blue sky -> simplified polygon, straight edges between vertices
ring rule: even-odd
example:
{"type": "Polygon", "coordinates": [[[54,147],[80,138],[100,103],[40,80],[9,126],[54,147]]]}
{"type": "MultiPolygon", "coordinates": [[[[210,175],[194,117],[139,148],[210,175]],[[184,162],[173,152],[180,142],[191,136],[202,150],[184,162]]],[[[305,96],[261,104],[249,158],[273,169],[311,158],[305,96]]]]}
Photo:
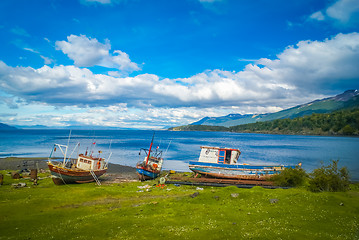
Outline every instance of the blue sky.
{"type": "Polygon", "coordinates": [[[242,1],[238,0],[173,0],[169,1],[123,0],[36,0],[2,0],[0,4],[0,122],[17,126],[43,125],[53,127],[80,126],[100,126],[126,128],[149,128],[153,129],[188,124],[206,116],[220,116],[232,113],[260,113],[273,112],[317,99],[335,95],[349,89],[359,89],[359,0],[322,1],[316,0],[287,1],[277,0],[242,1]]]}

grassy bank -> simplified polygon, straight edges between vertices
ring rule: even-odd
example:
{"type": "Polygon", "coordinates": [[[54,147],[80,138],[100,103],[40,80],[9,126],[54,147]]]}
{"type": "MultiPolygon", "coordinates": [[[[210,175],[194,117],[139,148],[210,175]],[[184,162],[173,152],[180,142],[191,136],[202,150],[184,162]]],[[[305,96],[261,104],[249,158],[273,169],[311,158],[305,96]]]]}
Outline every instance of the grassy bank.
{"type": "Polygon", "coordinates": [[[151,239],[306,239],[359,239],[359,185],[352,185],[350,192],[330,193],[312,193],[304,189],[264,189],[260,187],[249,189],[241,189],[234,187],[205,187],[201,190],[194,186],[174,186],[156,187],[157,181],[125,183],[97,186],[93,183],[55,186],[45,172],[40,175],[39,185],[35,186],[28,179],[12,180],[5,170],[0,172],[5,175],[4,185],[0,187],[0,239],[151,239]],[[11,183],[25,182],[28,187],[14,188],[11,183]],[[197,197],[192,195],[198,191],[197,197]],[[143,188],[146,184],[150,188],[143,188]]]}

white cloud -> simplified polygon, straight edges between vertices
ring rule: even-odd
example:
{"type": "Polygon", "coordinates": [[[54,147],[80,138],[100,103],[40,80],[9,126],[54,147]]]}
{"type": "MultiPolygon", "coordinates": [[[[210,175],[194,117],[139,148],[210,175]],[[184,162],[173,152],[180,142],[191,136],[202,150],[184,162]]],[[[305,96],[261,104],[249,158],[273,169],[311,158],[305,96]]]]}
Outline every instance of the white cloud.
{"type": "Polygon", "coordinates": [[[292,85],[297,89],[308,91],[317,91],[321,89],[343,89],[355,86],[359,77],[359,70],[356,63],[359,62],[359,33],[352,33],[350,34],[339,34],[331,39],[327,39],[322,42],[316,41],[300,41],[295,47],[291,46],[281,53],[276,60],[260,59],[257,63],[266,66],[258,71],[262,72],[268,72],[267,79],[275,79],[280,82],[292,85]]]}
{"type": "Polygon", "coordinates": [[[44,60],[44,64],[47,65],[54,63],[52,62],[54,61],[50,58],[40,55],[40,57],[44,60]]]}
{"type": "Polygon", "coordinates": [[[103,5],[110,6],[121,3],[122,2],[127,1],[125,0],[79,0],[81,4],[89,6],[94,5],[103,5]]]}
{"type": "Polygon", "coordinates": [[[353,18],[355,14],[357,18],[358,17],[359,11],[359,1],[357,0],[339,0],[331,6],[327,8],[326,13],[328,16],[334,19],[338,20],[343,23],[347,23],[350,19],[352,16],[353,18]]]}
{"type": "Polygon", "coordinates": [[[309,18],[309,19],[321,21],[329,19],[334,20],[337,26],[341,26],[341,27],[345,26],[347,27],[354,26],[359,23],[359,1],[357,0],[338,0],[331,5],[327,8],[316,12],[312,14],[309,18]]]}
{"type": "Polygon", "coordinates": [[[81,0],[81,2],[86,3],[95,3],[106,4],[110,4],[115,1],[111,0],[113,1],[109,0],[81,0]]]}
{"type": "Polygon", "coordinates": [[[25,47],[23,49],[30,52],[38,54],[39,52],[31,48],[25,47]]]}
{"type": "Polygon", "coordinates": [[[124,72],[131,73],[131,72],[140,70],[140,67],[135,63],[133,61],[132,63],[127,53],[117,50],[113,51],[113,54],[110,53],[111,45],[108,39],[104,44],[97,41],[97,39],[88,38],[84,35],[77,36],[75,35],[71,35],[67,37],[67,41],[56,41],[56,48],[66,54],[70,59],[74,60],[74,64],[79,67],[84,67],[101,66],[109,68],[116,68],[124,72]]]}
{"type": "Polygon", "coordinates": [[[204,3],[210,3],[224,1],[222,0],[199,0],[199,2],[204,3]]]}
{"type": "Polygon", "coordinates": [[[53,60],[40,54],[41,53],[31,48],[25,47],[23,49],[30,52],[34,53],[38,55],[44,60],[44,64],[47,65],[51,64],[52,62],[53,64],[53,60]]]}
{"type": "Polygon", "coordinates": [[[242,58],[238,59],[238,61],[243,62],[254,62],[258,60],[259,59],[247,59],[242,58]]]}
{"type": "Polygon", "coordinates": [[[310,15],[310,19],[319,20],[317,21],[322,21],[326,18],[325,17],[321,11],[318,11],[310,15]]]}
{"type": "MultiPolygon", "coordinates": [[[[0,87],[2,91],[17,97],[30,103],[45,103],[49,105],[62,107],[66,106],[79,109],[89,109],[86,114],[96,114],[94,120],[85,120],[95,123],[119,125],[134,124],[140,126],[142,121],[145,125],[151,125],[151,121],[163,126],[170,123],[179,124],[192,122],[203,116],[216,116],[237,112],[244,113],[269,112],[308,102],[315,99],[335,94],[348,89],[358,88],[359,72],[357,65],[359,61],[359,34],[355,33],[339,34],[323,41],[300,41],[294,46],[289,46],[274,59],[261,58],[253,64],[248,64],[244,70],[239,72],[234,72],[219,70],[210,70],[200,73],[188,78],[162,79],[152,74],[143,74],[132,77],[125,77],[115,71],[108,74],[95,74],[88,69],[74,66],[57,66],[53,67],[45,66],[37,69],[29,67],[11,67],[0,60],[0,87]]],[[[106,45],[87,39],[92,45],[106,48],[106,45]]]]}

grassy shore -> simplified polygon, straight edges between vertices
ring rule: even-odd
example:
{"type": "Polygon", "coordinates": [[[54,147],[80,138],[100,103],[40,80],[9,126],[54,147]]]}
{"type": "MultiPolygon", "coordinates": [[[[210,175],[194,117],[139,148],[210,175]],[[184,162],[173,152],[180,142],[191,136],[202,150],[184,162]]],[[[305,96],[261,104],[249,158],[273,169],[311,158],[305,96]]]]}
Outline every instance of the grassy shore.
{"type": "Polygon", "coordinates": [[[304,189],[264,189],[260,187],[249,189],[241,189],[234,187],[212,187],[178,186],[170,185],[158,187],[158,181],[118,183],[98,186],[93,183],[56,186],[49,177],[49,173],[41,173],[37,186],[28,179],[12,179],[8,172],[2,169],[1,173],[5,176],[4,183],[0,188],[0,239],[166,239],[359,239],[359,184],[351,185],[350,192],[328,193],[330,192],[312,193],[304,189]],[[11,184],[21,182],[26,183],[27,187],[15,188],[11,184]]]}

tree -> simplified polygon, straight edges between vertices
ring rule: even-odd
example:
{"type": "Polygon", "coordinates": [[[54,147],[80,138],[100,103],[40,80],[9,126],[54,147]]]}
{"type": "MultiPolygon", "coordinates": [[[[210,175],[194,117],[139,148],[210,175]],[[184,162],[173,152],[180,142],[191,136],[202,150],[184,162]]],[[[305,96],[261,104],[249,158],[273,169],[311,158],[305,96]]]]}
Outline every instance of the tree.
{"type": "Polygon", "coordinates": [[[349,190],[349,173],[346,167],[338,169],[338,160],[336,161],[333,160],[331,164],[327,166],[322,165],[321,167],[314,170],[310,175],[311,177],[309,181],[309,190],[315,192],[327,191],[334,192],[341,191],[345,191],[349,190]]]}

